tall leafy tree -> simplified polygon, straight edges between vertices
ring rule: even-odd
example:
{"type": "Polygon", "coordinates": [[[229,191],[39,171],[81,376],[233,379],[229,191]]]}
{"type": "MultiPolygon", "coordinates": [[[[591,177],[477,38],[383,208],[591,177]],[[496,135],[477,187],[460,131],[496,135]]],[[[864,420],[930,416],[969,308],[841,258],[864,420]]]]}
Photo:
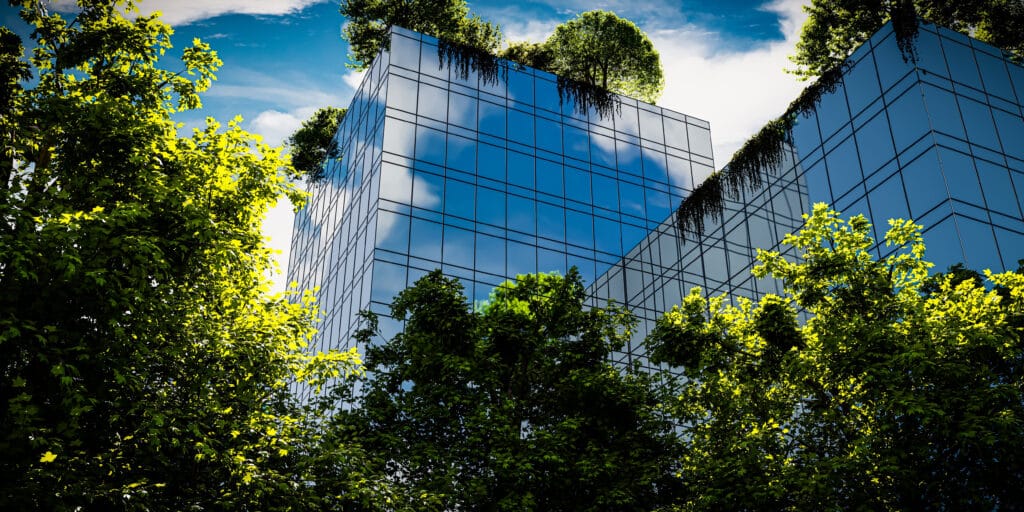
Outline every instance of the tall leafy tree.
{"type": "Polygon", "coordinates": [[[931,22],[965,33],[1009,52],[1018,60],[1024,57],[1024,4],[1018,0],[814,0],[804,8],[808,15],[794,54],[790,59],[797,65],[796,74],[806,77],[820,76],[840,63],[890,19],[921,17],[931,22]]]}
{"type": "Polygon", "coordinates": [[[325,159],[339,157],[339,149],[333,137],[348,109],[328,106],[319,109],[308,119],[288,138],[287,143],[291,155],[293,167],[307,179],[314,182],[323,178],[325,159]]]}
{"type": "Polygon", "coordinates": [[[809,217],[803,230],[785,239],[803,255],[797,263],[776,253],[762,252],[755,276],[771,275],[784,281],[786,296],[766,296],[756,303],[741,298],[737,307],[726,306],[720,298],[708,301],[695,291],[661,320],[648,341],[654,359],[685,367],[685,379],[675,408],[686,440],[680,476],[691,491],[679,508],[690,510],[755,509],[867,509],[878,510],[1019,509],[1024,474],[1024,350],[1020,334],[1024,318],[1024,274],[986,272],[987,289],[968,272],[954,270],[937,280],[929,280],[919,225],[893,220],[885,241],[893,254],[877,261],[872,255],[871,225],[860,215],[845,222],[820,203],[809,217]],[[808,317],[804,323],[797,322],[797,310],[808,317]]]}
{"type": "MultiPolygon", "coordinates": [[[[312,488],[296,456],[314,440],[315,419],[288,398],[288,385],[295,381],[317,382],[358,369],[355,353],[304,356],[303,348],[313,329],[316,310],[310,298],[296,302],[269,294],[266,273],[273,261],[259,229],[265,212],[283,196],[300,205],[304,198],[291,182],[296,173],[278,149],[259,143],[234,120],[224,126],[211,119],[190,136],[180,137],[172,113],[196,108],[222,62],[208,46],[197,39],[181,53],[180,69],[164,69],[160,56],[171,49],[171,29],[155,16],[123,17],[131,2],[81,0],[72,20],[49,12],[43,0],[16,0],[23,20],[32,26],[35,45],[29,65],[22,61],[21,41],[7,29],[0,30],[0,125],[5,153],[0,190],[0,443],[0,510],[211,509],[269,509],[306,503],[312,488]],[[38,81],[28,87],[19,83],[31,70],[38,81]]],[[[360,483],[340,487],[357,494],[360,483]]]]}
{"type": "Polygon", "coordinates": [[[347,20],[343,33],[350,45],[350,58],[354,67],[363,68],[368,66],[380,50],[386,46],[388,34],[392,26],[398,26],[492,53],[498,50],[503,36],[499,27],[470,13],[465,0],[344,0],[339,11],[347,20]]]}
{"type": "Polygon", "coordinates": [[[596,10],[582,13],[576,18],[558,26],[544,45],[554,58],[549,70],[560,76],[596,86],[653,103],[660,97],[664,86],[664,79],[659,55],[649,38],[635,24],[608,11],[596,10]]]}
{"type": "MultiPolygon", "coordinates": [[[[399,295],[392,305],[393,317],[405,320],[405,329],[386,343],[367,350],[367,367],[371,376],[360,404],[344,424],[358,426],[368,449],[377,450],[391,473],[408,486],[423,508],[429,503],[441,509],[522,510],[650,510],[671,500],[680,484],[674,475],[678,442],[672,424],[659,408],[660,396],[649,375],[615,367],[608,360],[611,351],[621,348],[634,322],[631,314],[616,306],[585,308],[586,294],[577,272],[564,277],[549,274],[525,275],[494,290],[488,303],[474,310],[467,301],[458,282],[433,272],[399,295]]],[[[369,343],[370,330],[360,334],[369,343]]]]}

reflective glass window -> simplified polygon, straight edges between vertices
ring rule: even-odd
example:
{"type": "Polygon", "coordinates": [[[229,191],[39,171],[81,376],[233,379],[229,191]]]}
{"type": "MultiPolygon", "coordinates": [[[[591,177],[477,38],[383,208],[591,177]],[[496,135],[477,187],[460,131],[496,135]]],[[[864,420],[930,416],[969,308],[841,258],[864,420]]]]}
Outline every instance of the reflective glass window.
{"type": "MultiPolygon", "coordinates": [[[[1010,177],[1009,170],[1003,167],[979,159],[975,161],[982,186],[984,196],[989,208],[1002,213],[1020,219],[1017,200],[1010,177]]],[[[1024,258],[1024,253],[1019,256],[1024,258]]]]}
{"type": "Polygon", "coordinates": [[[498,275],[504,276],[506,271],[505,264],[506,251],[505,246],[505,241],[499,238],[480,233],[476,233],[476,270],[498,275]]]}
{"type": "Polygon", "coordinates": [[[662,124],[662,118],[659,114],[648,111],[645,109],[639,109],[640,127],[642,138],[660,143],[664,143],[664,132],[662,124]]]}
{"type": "Polygon", "coordinates": [[[389,212],[385,210],[381,210],[378,214],[377,230],[376,233],[377,247],[402,253],[406,253],[408,249],[409,239],[409,217],[404,215],[389,212]]]}
{"type": "Polygon", "coordinates": [[[846,194],[863,180],[856,149],[853,138],[849,138],[826,156],[829,179],[833,196],[837,200],[842,196],[846,194]]]}
{"type": "Polygon", "coordinates": [[[444,226],[443,253],[443,259],[445,263],[469,268],[473,268],[474,246],[474,232],[452,226],[444,226]]]}
{"type": "Polygon", "coordinates": [[[479,106],[479,131],[495,136],[504,138],[506,134],[506,108],[487,101],[480,101],[479,106]]]}
{"type": "Polygon", "coordinates": [[[419,42],[400,35],[395,35],[392,39],[390,49],[390,64],[403,67],[414,71],[418,70],[419,62],[419,42]]]}
{"type": "Polygon", "coordinates": [[[904,192],[901,176],[898,172],[869,193],[869,198],[871,213],[870,219],[874,226],[876,241],[881,241],[888,229],[888,219],[911,219],[904,192]]]}
{"type": "Polygon", "coordinates": [[[902,53],[897,46],[894,36],[888,36],[879,46],[874,49],[874,55],[883,92],[887,90],[895,84],[912,69],[910,65],[904,61],[902,53]]]}
{"type": "Polygon", "coordinates": [[[616,164],[615,145],[615,141],[610,137],[594,133],[590,133],[591,156],[593,162],[604,166],[614,168],[616,164]]]}
{"type": "Polygon", "coordinates": [[[555,206],[542,202],[537,202],[538,228],[538,235],[547,238],[558,241],[565,240],[565,210],[559,206],[555,206]]]}
{"type": "Polygon", "coordinates": [[[384,162],[381,169],[380,188],[380,198],[403,204],[411,204],[412,188],[412,180],[407,169],[390,163],[384,162]]]}
{"type": "Polygon", "coordinates": [[[591,173],[568,166],[564,170],[565,174],[566,194],[567,198],[587,204],[590,204],[592,200],[591,191],[591,173]]]}
{"type": "Polygon", "coordinates": [[[622,254],[622,241],[619,227],[619,223],[599,216],[594,218],[595,249],[617,255],[622,254]]]}
{"type": "Polygon", "coordinates": [[[438,175],[428,172],[417,171],[413,183],[413,205],[420,208],[438,211],[444,191],[444,179],[438,175]]]}
{"type": "Polygon", "coordinates": [[[564,196],[563,178],[562,165],[539,157],[536,161],[537,168],[536,172],[537,190],[543,193],[560,198],[564,196]]]}
{"type": "Polygon", "coordinates": [[[528,189],[534,189],[534,157],[515,151],[508,151],[508,182],[528,189]]]}
{"type": "Polygon", "coordinates": [[[980,145],[988,148],[995,149],[999,149],[999,141],[996,135],[995,129],[989,107],[983,104],[970,99],[961,97],[960,102],[961,110],[966,127],[968,139],[971,143],[980,145]]]}
{"type": "Polygon", "coordinates": [[[509,69],[508,74],[508,86],[510,99],[523,104],[534,104],[533,77],[527,72],[521,71],[514,69],[509,69]]]}
{"type": "Polygon", "coordinates": [[[502,182],[506,182],[506,149],[481,142],[478,144],[479,156],[478,175],[486,177],[502,182]]]}
{"type": "Polygon", "coordinates": [[[447,110],[448,106],[447,95],[447,90],[426,84],[420,84],[419,92],[420,96],[419,100],[417,113],[422,116],[444,122],[447,120],[447,110]]]}
{"type": "Polygon", "coordinates": [[[935,130],[963,139],[965,135],[959,109],[956,99],[952,93],[929,84],[923,84],[922,87],[928,109],[928,113],[931,117],[935,130]]]}
{"type": "Polygon", "coordinates": [[[588,161],[590,157],[588,149],[589,143],[587,132],[579,128],[566,125],[563,129],[565,155],[583,161],[588,161]]]}
{"type": "Polygon", "coordinates": [[[388,106],[408,112],[413,113],[417,112],[417,85],[415,81],[396,75],[392,75],[389,82],[390,83],[387,95],[388,106]]]}
{"type": "Polygon", "coordinates": [[[474,198],[475,187],[471,184],[457,180],[449,179],[445,179],[445,190],[444,213],[467,219],[473,219],[474,211],[474,198]]]}
{"type": "Polygon", "coordinates": [[[539,272],[549,272],[556,271],[564,273],[566,266],[566,256],[564,253],[543,248],[537,248],[537,263],[539,272]]]}
{"type": "Polygon", "coordinates": [[[415,135],[415,125],[410,123],[392,118],[388,118],[385,124],[385,130],[383,146],[383,150],[399,155],[409,157],[413,157],[413,151],[416,138],[415,135]]]}
{"type": "Polygon", "coordinates": [[[615,124],[615,130],[632,135],[639,136],[638,112],[636,107],[631,105],[623,104],[621,107],[621,113],[614,118],[615,124]]]}
{"type": "Polygon", "coordinates": [[[834,92],[822,95],[820,102],[815,110],[818,118],[820,131],[823,138],[827,140],[850,120],[850,114],[847,105],[845,95],[845,89],[840,83],[836,88],[834,92]]]}
{"type": "Polygon", "coordinates": [[[505,226],[505,209],[506,193],[483,187],[477,188],[477,221],[501,227],[505,226]]]}
{"type": "Polygon", "coordinates": [[[941,45],[940,46],[938,35],[930,31],[924,30],[919,31],[917,44],[918,64],[922,69],[931,74],[949,78],[949,75],[941,45]]]}
{"type": "Polygon", "coordinates": [[[855,133],[856,140],[858,144],[859,152],[863,167],[864,174],[869,175],[881,167],[895,156],[887,115],[883,112],[869,121],[855,133]]]}
{"type": "Polygon", "coordinates": [[[893,133],[896,145],[896,150],[899,154],[922,136],[930,129],[928,121],[920,96],[915,89],[899,97],[889,108],[890,118],[893,124],[893,133]]]}
{"type": "Polygon", "coordinates": [[[538,77],[535,80],[534,84],[536,92],[535,101],[536,106],[554,112],[559,112],[560,108],[559,101],[559,97],[556,84],[552,81],[538,77]]]}
{"type": "Polygon", "coordinates": [[[509,195],[507,216],[508,220],[508,228],[516,230],[524,233],[536,234],[536,204],[534,200],[515,195],[509,195]]]}
{"type": "Polygon", "coordinates": [[[434,262],[440,263],[442,254],[441,248],[442,246],[443,232],[442,225],[438,223],[423,219],[413,218],[411,224],[409,254],[414,257],[420,258],[434,262]]]}
{"type": "Polygon", "coordinates": [[[712,159],[712,146],[710,133],[709,129],[698,127],[689,123],[687,126],[689,144],[691,153],[707,157],[712,159]]]}
{"type": "Polygon", "coordinates": [[[448,117],[448,121],[455,125],[469,129],[475,129],[477,126],[477,100],[473,98],[453,92],[449,94],[448,117]]]}
{"type": "Polygon", "coordinates": [[[642,148],[643,166],[643,172],[645,180],[661,183],[668,183],[666,163],[666,154],[652,149],[642,148]]]}
{"type": "Polygon", "coordinates": [[[593,218],[591,215],[571,210],[566,210],[566,221],[567,241],[578,246],[592,248],[594,244],[593,218]]]}
{"type": "Polygon", "coordinates": [[[674,186],[689,191],[693,190],[694,186],[691,174],[690,163],[688,160],[670,155],[667,158],[669,183],[674,186]]]}
{"type": "Polygon", "coordinates": [[[536,117],[537,143],[537,147],[558,154],[562,154],[562,143],[561,123],[540,117],[536,117]]]}
{"type": "Polygon", "coordinates": [[[532,115],[513,109],[508,111],[509,139],[528,146],[534,146],[534,118],[532,115]]]}
{"type": "Polygon", "coordinates": [[[537,271],[536,258],[536,247],[531,245],[509,240],[506,244],[507,251],[508,275],[513,276],[521,274],[533,273],[537,271]]]}
{"type": "Polygon", "coordinates": [[[999,252],[995,242],[994,234],[991,226],[959,215],[956,219],[960,236],[962,237],[964,247],[968,248],[966,266],[979,271],[990,269],[997,272],[1002,269],[1002,262],[999,256],[999,252]]]}
{"type": "Polygon", "coordinates": [[[688,150],[689,146],[687,138],[686,122],[668,117],[664,117],[663,121],[665,136],[665,143],[669,146],[684,150],[688,150]]]}
{"type": "Polygon", "coordinates": [[[616,180],[597,174],[591,176],[593,184],[593,195],[594,205],[612,211],[618,211],[619,207],[618,191],[616,180]]]}
{"type": "Polygon", "coordinates": [[[1020,117],[1006,113],[1000,110],[994,109],[993,112],[1004,152],[1008,155],[1018,159],[1024,160],[1024,142],[1024,120],[1020,117]]]}
{"type": "Polygon", "coordinates": [[[449,133],[448,136],[447,159],[447,166],[450,168],[467,172],[475,172],[476,164],[476,142],[470,139],[449,133]]]}
{"type": "Polygon", "coordinates": [[[620,140],[616,142],[618,158],[618,165],[619,171],[638,176],[642,176],[642,168],[640,158],[640,147],[636,145],[620,140]]]}
{"type": "Polygon", "coordinates": [[[982,199],[977,176],[972,158],[968,155],[941,147],[938,150],[939,158],[942,164],[942,170],[947,182],[950,193],[953,198],[983,207],[984,203],[982,199]]]}
{"type": "Polygon", "coordinates": [[[992,94],[1011,101],[1016,101],[1012,86],[1009,79],[1004,61],[983,53],[976,52],[977,61],[982,74],[982,77],[986,91],[992,94]]]}
{"type": "Polygon", "coordinates": [[[438,47],[431,44],[421,44],[420,63],[420,73],[447,80],[449,77],[449,69],[447,65],[438,59],[438,47]]]}
{"type": "Polygon", "coordinates": [[[373,266],[372,281],[372,291],[371,300],[386,303],[391,303],[396,295],[406,288],[406,267],[404,266],[378,260],[374,262],[373,266]]]}
{"type": "Polygon", "coordinates": [[[626,213],[640,217],[644,217],[645,209],[645,205],[642,187],[631,183],[619,181],[620,202],[622,213],[626,213]]]}
{"type": "Polygon", "coordinates": [[[867,53],[864,58],[859,61],[848,71],[844,74],[843,79],[851,113],[852,112],[854,116],[874,101],[879,98],[881,92],[879,88],[878,79],[872,53],[867,53]]]}
{"type": "Polygon", "coordinates": [[[982,86],[977,67],[972,50],[968,47],[943,37],[942,43],[946,58],[953,80],[970,86],[982,90],[982,86]]]}
{"type": "Polygon", "coordinates": [[[666,218],[671,212],[673,208],[668,194],[661,190],[647,188],[645,192],[646,200],[646,218],[653,220],[661,220],[666,218]]]}
{"type": "Polygon", "coordinates": [[[420,125],[416,126],[416,158],[428,162],[439,165],[443,165],[445,161],[445,136],[444,132],[420,125]]]}

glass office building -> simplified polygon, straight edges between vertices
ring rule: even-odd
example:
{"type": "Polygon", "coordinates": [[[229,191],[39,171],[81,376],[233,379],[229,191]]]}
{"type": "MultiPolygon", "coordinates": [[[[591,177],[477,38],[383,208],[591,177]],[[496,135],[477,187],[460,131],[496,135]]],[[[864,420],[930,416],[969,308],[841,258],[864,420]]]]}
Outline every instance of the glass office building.
{"type": "MultiPolygon", "coordinates": [[[[872,220],[880,240],[890,218],[911,218],[925,227],[926,256],[940,271],[959,261],[974,269],[1015,269],[1024,252],[1024,68],[1005,59],[999,50],[955,32],[922,23],[917,43],[917,62],[905,62],[888,24],[853,54],[839,88],[825,95],[813,115],[799,117],[785,161],[761,189],[729,203],[721,219],[707,219],[703,235],[680,237],[673,210],[713,169],[709,123],[623,97],[622,112],[610,118],[575,113],[574,105],[560,103],[554,75],[514,66],[496,83],[462,79],[439,60],[436,39],[400,29],[394,31],[391,48],[374,61],[337,135],[343,157],[327,163],[327,178],[314,186],[312,202],[296,216],[289,276],[304,288],[318,287],[325,318],[316,342],[320,348],[347,346],[361,308],[385,314],[392,296],[435,267],[462,280],[471,299],[483,300],[495,285],[520,273],[579,268],[596,300],[614,298],[645,320],[620,359],[624,362],[643,361],[641,341],[654,321],[695,285],[709,294],[756,296],[781,291],[776,281],[751,277],[756,248],[779,249],[783,236],[798,229],[814,202],[827,202],[848,217],[860,212],[872,220]]],[[[394,334],[399,325],[384,318],[383,335],[394,334]]]]}
{"type": "MultiPolygon", "coordinates": [[[[573,103],[560,101],[554,75],[513,64],[495,83],[471,74],[466,80],[439,58],[436,39],[396,28],[388,51],[381,53],[368,71],[336,136],[342,156],[326,163],[326,178],[312,186],[310,203],[296,215],[288,277],[305,289],[319,287],[318,298],[325,316],[313,348],[348,347],[362,309],[381,314],[383,336],[391,336],[400,326],[384,316],[394,295],[434,268],[460,279],[472,300],[485,300],[494,286],[521,273],[560,271],[576,266],[588,284],[613,270],[632,248],[667,220],[684,197],[713,170],[709,123],[621,96],[621,109],[613,115],[579,114],[573,103]]],[[[618,297],[641,283],[619,279],[607,292],[618,297]]]]}
{"type": "MultiPolygon", "coordinates": [[[[852,55],[839,88],[823,97],[815,114],[799,118],[793,134],[793,145],[783,165],[762,189],[729,203],[721,219],[706,219],[706,231],[696,240],[690,234],[682,242],[671,220],[654,231],[617,266],[614,274],[600,276],[594,287],[599,291],[622,288],[613,281],[642,282],[619,298],[650,324],[693,286],[701,286],[706,293],[752,296],[779,291],[775,280],[755,280],[750,274],[757,248],[778,249],[782,237],[802,225],[801,214],[818,202],[827,202],[846,217],[861,213],[873,222],[876,240],[882,240],[890,218],[910,218],[925,227],[926,258],[936,263],[935,272],[961,261],[972,269],[1015,270],[1024,254],[1024,68],[1007,60],[998,49],[950,30],[922,23],[916,46],[917,62],[905,62],[888,24],[852,55]],[[661,274],[651,273],[661,259],[661,274]]],[[[875,247],[877,257],[885,255],[885,246],[875,247]]],[[[642,357],[642,350],[634,343],[633,356],[642,357]]]]}

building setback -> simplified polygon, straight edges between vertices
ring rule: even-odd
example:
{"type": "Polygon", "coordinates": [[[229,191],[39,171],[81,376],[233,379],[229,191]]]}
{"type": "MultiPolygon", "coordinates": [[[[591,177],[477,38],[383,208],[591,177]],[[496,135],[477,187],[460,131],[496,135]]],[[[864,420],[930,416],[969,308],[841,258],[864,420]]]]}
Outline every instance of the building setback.
{"type": "MultiPolygon", "coordinates": [[[[312,187],[313,199],[296,217],[288,276],[303,288],[317,287],[325,318],[314,348],[347,347],[361,309],[385,314],[392,296],[435,267],[462,280],[471,299],[484,300],[493,286],[520,273],[580,269],[596,300],[615,299],[646,320],[621,356],[624,363],[644,359],[640,341],[653,321],[696,285],[710,294],[727,293],[754,297],[780,291],[778,283],[750,276],[757,248],[778,249],[782,236],[799,228],[812,203],[827,202],[846,216],[862,213],[874,222],[877,240],[885,233],[888,218],[911,218],[925,226],[926,257],[941,270],[959,261],[974,269],[1013,270],[1024,255],[1024,68],[1007,61],[999,50],[955,32],[922,23],[917,43],[917,62],[905,62],[888,24],[852,55],[840,86],[822,99],[814,114],[799,118],[786,160],[762,188],[728,204],[722,219],[708,219],[702,236],[680,236],[673,210],[714,168],[708,122],[626,98],[616,116],[577,115],[571,103],[560,103],[554,75],[527,68],[513,69],[495,84],[461,79],[439,60],[436,39],[395,28],[390,49],[373,62],[336,136],[343,156],[327,163],[326,179],[312,187]]],[[[400,326],[383,318],[382,333],[389,337],[400,326]]]]}

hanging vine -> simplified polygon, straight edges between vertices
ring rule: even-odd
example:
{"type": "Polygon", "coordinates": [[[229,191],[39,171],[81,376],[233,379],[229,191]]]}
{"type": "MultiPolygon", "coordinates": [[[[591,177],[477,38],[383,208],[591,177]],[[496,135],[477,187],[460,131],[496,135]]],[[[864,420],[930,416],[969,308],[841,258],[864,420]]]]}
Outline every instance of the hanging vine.
{"type": "MultiPolygon", "coordinates": [[[[676,222],[681,240],[689,233],[700,237],[704,232],[704,220],[706,216],[723,217],[726,200],[739,200],[744,189],[752,193],[763,187],[766,175],[776,175],[784,160],[785,152],[792,144],[792,130],[799,116],[808,116],[814,114],[824,95],[834,93],[852,64],[844,60],[836,62],[790,104],[784,114],[768,123],[735,153],[729,163],[720,170],[713,173],[692,191],[676,210],[676,222]]],[[[916,62],[916,44],[919,22],[912,0],[895,0],[889,9],[897,45],[905,61],[916,62]]]]}
{"type": "Polygon", "coordinates": [[[488,51],[473,46],[450,42],[439,38],[438,43],[438,51],[439,69],[446,65],[455,72],[460,79],[464,81],[469,79],[470,75],[475,72],[479,76],[483,85],[497,85],[501,79],[507,82],[509,61],[498,57],[488,51]]]}
{"type": "Polygon", "coordinates": [[[564,105],[568,101],[572,102],[576,113],[585,116],[591,108],[596,111],[601,119],[606,119],[613,115],[621,113],[621,98],[616,94],[608,90],[593,84],[573,80],[557,76],[557,87],[560,105],[564,105]]]}

